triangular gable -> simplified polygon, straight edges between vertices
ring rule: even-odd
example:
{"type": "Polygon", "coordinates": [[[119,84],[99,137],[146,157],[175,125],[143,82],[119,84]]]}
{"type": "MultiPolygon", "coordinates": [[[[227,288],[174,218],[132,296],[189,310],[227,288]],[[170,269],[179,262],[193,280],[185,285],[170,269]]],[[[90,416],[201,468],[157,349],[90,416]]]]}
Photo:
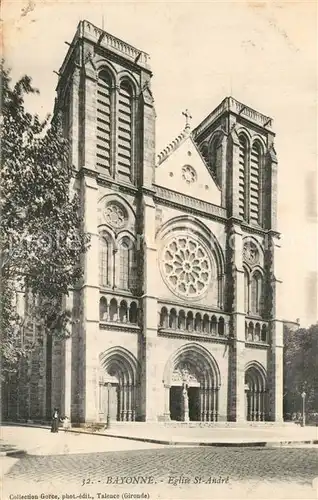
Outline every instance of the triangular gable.
{"type": "Polygon", "coordinates": [[[156,169],[155,174],[155,184],[186,195],[208,202],[218,205],[221,205],[221,192],[211,175],[192,138],[190,136],[182,142],[156,169]]]}

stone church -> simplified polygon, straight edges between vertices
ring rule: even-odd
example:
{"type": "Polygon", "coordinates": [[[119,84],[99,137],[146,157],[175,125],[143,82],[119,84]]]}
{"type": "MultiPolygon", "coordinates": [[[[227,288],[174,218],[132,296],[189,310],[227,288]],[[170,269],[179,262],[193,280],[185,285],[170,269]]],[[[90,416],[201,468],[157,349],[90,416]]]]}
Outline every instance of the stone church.
{"type": "Polygon", "coordinates": [[[91,235],[91,247],[83,259],[84,277],[79,287],[71,291],[67,300],[77,322],[70,338],[62,342],[48,340],[39,355],[43,361],[32,364],[36,375],[29,389],[29,402],[13,410],[20,417],[27,405],[30,419],[46,418],[55,405],[75,423],[118,421],[192,421],[207,422],[282,421],[283,325],[278,301],[281,283],[277,267],[281,239],[277,229],[277,162],[271,118],[227,96],[196,128],[190,129],[190,112],[184,111],[185,128],[156,157],[155,142],[156,117],[148,54],[82,20],[79,24],[59,73],[55,112],[62,111],[65,133],[70,141],[70,160],[76,171],[73,189],[80,193],[86,229],[91,235]]]}

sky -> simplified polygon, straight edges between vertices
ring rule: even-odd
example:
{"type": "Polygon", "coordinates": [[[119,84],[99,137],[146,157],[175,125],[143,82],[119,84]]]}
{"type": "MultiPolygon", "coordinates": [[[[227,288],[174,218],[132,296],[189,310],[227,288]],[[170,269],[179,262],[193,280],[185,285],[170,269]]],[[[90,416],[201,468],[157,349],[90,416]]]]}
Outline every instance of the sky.
{"type": "Polygon", "coordinates": [[[153,74],[152,85],[157,116],[156,129],[156,148],[158,152],[177,136],[185,124],[182,112],[187,108],[191,111],[193,128],[219,104],[224,97],[231,95],[241,102],[273,118],[273,129],[277,135],[275,143],[279,163],[278,184],[278,228],[282,235],[282,247],[278,275],[282,280],[282,313],[285,319],[295,321],[299,317],[302,327],[317,322],[318,241],[317,190],[317,1],[310,1],[208,1],[203,2],[157,1],[130,2],[90,1],[2,0],[3,50],[14,79],[28,73],[41,94],[27,102],[30,110],[44,116],[53,109],[57,76],[54,72],[59,70],[67,50],[66,42],[71,42],[79,21],[85,19],[150,54],[153,74]]]}

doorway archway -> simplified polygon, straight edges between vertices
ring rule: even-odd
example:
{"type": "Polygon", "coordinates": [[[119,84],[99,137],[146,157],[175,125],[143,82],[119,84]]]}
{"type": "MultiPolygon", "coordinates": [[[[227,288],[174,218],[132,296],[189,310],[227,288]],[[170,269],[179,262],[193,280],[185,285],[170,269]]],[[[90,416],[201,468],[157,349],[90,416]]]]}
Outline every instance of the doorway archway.
{"type": "Polygon", "coordinates": [[[267,379],[266,370],[258,361],[251,361],[245,368],[245,410],[246,420],[251,421],[264,421],[267,419],[268,409],[267,379]]]}
{"type": "Polygon", "coordinates": [[[139,398],[139,376],[140,372],[138,362],[134,355],[127,350],[118,346],[109,349],[100,356],[100,365],[99,398],[99,420],[107,422],[107,416],[110,420],[125,421],[135,421],[139,398]]]}
{"type": "Polygon", "coordinates": [[[218,402],[219,390],[221,381],[219,368],[211,353],[205,348],[199,344],[194,343],[190,343],[183,346],[174,353],[167,362],[164,372],[163,382],[165,389],[165,404],[164,415],[167,420],[194,421],[218,421],[218,402]]]}

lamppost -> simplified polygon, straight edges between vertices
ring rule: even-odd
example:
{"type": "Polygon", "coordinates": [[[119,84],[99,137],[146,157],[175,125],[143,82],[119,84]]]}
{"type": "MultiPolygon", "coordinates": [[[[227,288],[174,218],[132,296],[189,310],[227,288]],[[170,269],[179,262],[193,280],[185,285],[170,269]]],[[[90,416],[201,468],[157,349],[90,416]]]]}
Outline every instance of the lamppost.
{"type": "Polygon", "coordinates": [[[111,428],[110,427],[110,395],[111,383],[109,383],[107,384],[108,396],[107,413],[107,429],[111,428]]]}
{"type": "Polygon", "coordinates": [[[303,391],[301,394],[302,400],[302,424],[301,424],[303,428],[305,425],[305,404],[306,392],[303,391]]]}

